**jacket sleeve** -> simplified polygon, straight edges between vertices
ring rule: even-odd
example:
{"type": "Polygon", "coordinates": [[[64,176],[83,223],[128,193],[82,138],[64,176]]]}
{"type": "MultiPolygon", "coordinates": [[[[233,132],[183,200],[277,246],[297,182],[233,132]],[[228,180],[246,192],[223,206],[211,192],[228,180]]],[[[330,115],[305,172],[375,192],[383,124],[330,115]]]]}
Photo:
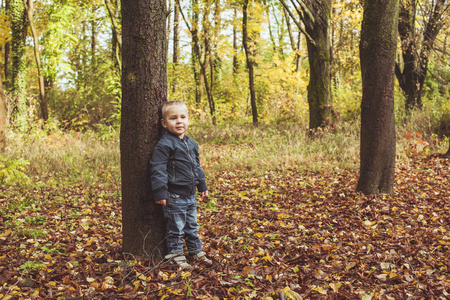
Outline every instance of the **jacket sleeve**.
{"type": "Polygon", "coordinates": [[[201,192],[208,190],[205,177],[205,174],[202,168],[201,168],[199,156],[199,149],[197,144],[195,148],[195,152],[197,167],[197,171],[199,182],[199,183],[197,186],[198,191],[201,192]]]}
{"type": "Polygon", "coordinates": [[[150,168],[152,189],[155,201],[163,199],[167,199],[168,189],[168,179],[167,164],[169,159],[170,151],[170,147],[159,142],[154,149],[152,157],[150,161],[150,168]]]}

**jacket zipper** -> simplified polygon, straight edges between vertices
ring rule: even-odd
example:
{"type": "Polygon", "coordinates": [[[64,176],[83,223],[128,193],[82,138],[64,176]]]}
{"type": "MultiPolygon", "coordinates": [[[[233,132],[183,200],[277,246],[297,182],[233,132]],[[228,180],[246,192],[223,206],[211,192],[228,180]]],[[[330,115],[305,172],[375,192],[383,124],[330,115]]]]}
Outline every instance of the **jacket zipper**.
{"type": "Polygon", "coordinates": [[[191,164],[190,168],[191,166],[192,181],[192,185],[191,189],[190,194],[192,194],[192,190],[194,186],[195,181],[194,177],[193,166],[194,163],[192,157],[191,157],[189,148],[187,143],[185,139],[183,139],[183,141],[187,149],[188,155],[190,159],[191,163],[191,164]]]}
{"type": "Polygon", "coordinates": [[[175,181],[176,176],[175,175],[175,162],[174,160],[172,166],[173,164],[173,180],[175,181]]]}

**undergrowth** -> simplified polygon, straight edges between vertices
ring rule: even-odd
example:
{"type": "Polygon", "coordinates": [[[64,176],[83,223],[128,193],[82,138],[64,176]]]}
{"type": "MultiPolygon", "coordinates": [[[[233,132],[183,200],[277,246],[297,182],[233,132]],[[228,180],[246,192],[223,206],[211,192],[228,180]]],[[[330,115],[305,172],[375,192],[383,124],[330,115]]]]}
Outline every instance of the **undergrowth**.
{"type": "MultiPolygon", "coordinates": [[[[201,162],[208,176],[215,176],[223,172],[244,171],[252,176],[268,172],[294,170],[299,171],[332,171],[338,168],[357,172],[359,165],[359,141],[360,125],[359,121],[338,122],[337,127],[318,131],[308,135],[306,123],[267,125],[262,124],[258,126],[230,124],[215,127],[193,122],[187,133],[200,144],[201,162]]],[[[120,181],[120,159],[118,134],[109,133],[106,139],[103,132],[65,132],[54,126],[49,125],[43,129],[34,129],[26,133],[8,132],[7,143],[3,156],[8,158],[10,168],[16,165],[33,181],[48,181],[71,184],[89,184],[99,183],[106,184],[120,181]]],[[[397,161],[408,162],[410,155],[436,152],[445,153],[448,139],[444,136],[439,136],[433,132],[436,122],[425,112],[415,112],[397,123],[397,161]]],[[[13,170],[0,170],[2,174],[15,172],[13,170]]],[[[16,181],[21,181],[19,176],[16,181]]]]}

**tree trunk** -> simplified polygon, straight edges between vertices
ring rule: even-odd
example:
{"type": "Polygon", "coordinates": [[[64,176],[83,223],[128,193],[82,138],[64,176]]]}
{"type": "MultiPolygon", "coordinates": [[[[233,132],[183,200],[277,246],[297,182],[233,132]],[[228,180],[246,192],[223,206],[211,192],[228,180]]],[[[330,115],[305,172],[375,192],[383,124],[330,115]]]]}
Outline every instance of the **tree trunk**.
{"type": "Polygon", "coordinates": [[[0,71],[0,153],[3,152],[6,145],[5,127],[6,125],[6,105],[5,96],[3,88],[3,79],[0,71]]]}
{"type": "MultiPolygon", "coordinates": [[[[184,21],[190,33],[191,33],[192,41],[193,58],[193,66],[195,72],[196,68],[196,61],[200,65],[201,77],[197,80],[200,84],[199,89],[201,88],[202,83],[201,79],[202,79],[205,87],[206,92],[212,120],[212,124],[216,126],[215,105],[212,87],[213,77],[210,78],[210,83],[208,83],[207,69],[207,65],[210,63],[208,58],[210,54],[206,49],[210,49],[209,41],[206,34],[204,34],[205,51],[202,60],[202,52],[200,48],[200,41],[198,29],[199,28],[198,7],[198,0],[193,1],[192,14],[192,25],[190,25],[181,8],[179,0],[177,0],[177,3],[184,21]]],[[[205,18],[210,13],[204,12],[205,18]]],[[[201,99],[197,98],[198,102],[201,99]]],[[[207,22],[205,19],[205,23],[207,22]]]]}
{"type": "MultiPolygon", "coordinates": [[[[201,73],[199,69],[200,63],[200,58],[197,54],[198,48],[198,35],[199,21],[198,2],[197,0],[193,0],[192,7],[192,28],[190,27],[188,22],[183,14],[183,18],[191,34],[192,41],[191,45],[192,55],[191,54],[192,60],[192,67],[194,75],[194,79],[196,84],[196,103],[199,105],[203,97],[203,79],[201,73]]],[[[180,4],[179,0],[176,0],[181,14],[182,13],[180,4]]]]}
{"type": "Polygon", "coordinates": [[[307,47],[310,71],[310,77],[308,87],[308,94],[309,112],[310,118],[309,123],[310,129],[315,129],[322,126],[328,126],[334,124],[333,117],[332,99],[331,88],[331,57],[330,30],[329,26],[331,15],[331,0],[322,0],[315,9],[321,12],[320,15],[316,15],[314,20],[310,19],[308,14],[305,17],[305,30],[315,42],[314,44],[307,38],[307,47]]]}
{"type": "Polygon", "coordinates": [[[318,0],[305,2],[300,0],[296,2],[300,5],[291,10],[284,0],[279,0],[299,29],[306,36],[310,71],[310,76],[308,88],[308,93],[309,113],[310,117],[309,124],[310,130],[323,126],[328,126],[334,123],[331,88],[331,52],[330,37],[331,7],[331,0],[318,0]],[[292,10],[295,10],[302,23],[304,24],[304,29],[295,17],[292,10]]]}
{"type": "Polygon", "coordinates": [[[258,117],[256,101],[256,96],[254,78],[254,51],[249,43],[254,44],[249,37],[247,25],[248,15],[248,5],[249,1],[245,0],[243,7],[243,44],[246,56],[247,67],[248,71],[249,83],[249,88],[251,104],[252,112],[253,124],[258,124],[258,117]]]}
{"type": "MultiPolygon", "coordinates": [[[[9,71],[10,65],[11,45],[11,43],[9,41],[5,43],[4,50],[4,60],[5,88],[8,90],[10,87],[10,73],[9,71]]],[[[10,0],[6,0],[5,3],[5,8],[6,12],[10,12],[10,4],[9,6],[10,0]]]]}
{"type": "Polygon", "coordinates": [[[26,16],[23,1],[21,0],[13,0],[9,1],[10,7],[9,13],[12,37],[11,47],[12,53],[12,79],[11,84],[14,101],[12,109],[12,118],[15,122],[15,126],[20,130],[26,130],[28,126],[27,112],[28,108],[26,98],[26,70],[27,66],[25,52],[26,54],[25,44],[27,25],[26,16]]]}
{"type": "Polygon", "coordinates": [[[163,219],[162,208],[153,201],[149,171],[149,162],[154,148],[160,137],[159,108],[167,100],[166,39],[166,1],[160,0],[132,0],[122,2],[122,9],[123,23],[122,27],[123,47],[122,104],[120,141],[122,189],[123,251],[159,260],[164,255],[166,250],[163,242],[165,232],[163,219]]]}
{"type": "Polygon", "coordinates": [[[394,71],[397,39],[398,5],[398,0],[365,0],[360,46],[360,55],[363,90],[361,109],[361,133],[360,156],[360,176],[356,190],[366,194],[392,193],[394,184],[396,145],[394,107],[394,85],[395,75],[394,71]]]}
{"type": "Polygon", "coordinates": [[[238,61],[237,57],[238,53],[237,38],[237,28],[236,24],[237,16],[237,9],[235,8],[233,8],[233,52],[233,73],[234,77],[237,73],[238,71],[238,61]]]}
{"type": "Polygon", "coordinates": [[[406,97],[406,109],[410,110],[414,108],[422,109],[422,102],[421,98],[423,86],[428,69],[428,60],[430,53],[433,49],[435,40],[439,32],[443,25],[442,17],[445,11],[448,7],[445,6],[445,0],[437,0],[432,12],[426,23],[426,27],[424,31],[422,43],[420,44],[416,39],[416,1],[409,1],[401,0],[400,5],[398,30],[402,44],[403,70],[397,62],[395,72],[401,88],[406,97]]]}
{"type": "Polygon", "coordinates": [[[41,114],[44,121],[48,121],[48,108],[45,90],[44,82],[44,78],[42,74],[41,61],[39,49],[39,45],[36,27],[35,27],[34,23],[33,12],[33,0],[24,0],[24,5],[25,5],[28,16],[29,23],[33,38],[34,42],[34,50],[36,65],[37,65],[39,86],[39,93],[41,104],[40,102],[41,108],[41,114]]]}
{"type": "Polygon", "coordinates": [[[107,8],[111,21],[113,28],[113,37],[118,46],[118,51],[113,51],[115,59],[120,72],[122,68],[121,63],[122,43],[122,39],[119,27],[116,16],[115,11],[112,6],[111,1],[112,0],[105,0],[105,4],[107,8]]]}
{"type": "Polygon", "coordinates": [[[174,18],[173,31],[174,29],[173,36],[173,76],[172,93],[175,94],[177,86],[178,78],[177,70],[178,70],[179,47],[179,9],[178,4],[176,1],[174,4],[174,18]]]}
{"type": "Polygon", "coordinates": [[[9,89],[10,87],[10,77],[9,73],[10,61],[11,48],[11,44],[9,41],[5,43],[4,58],[4,65],[5,81],[6,89],[9,89]]]}

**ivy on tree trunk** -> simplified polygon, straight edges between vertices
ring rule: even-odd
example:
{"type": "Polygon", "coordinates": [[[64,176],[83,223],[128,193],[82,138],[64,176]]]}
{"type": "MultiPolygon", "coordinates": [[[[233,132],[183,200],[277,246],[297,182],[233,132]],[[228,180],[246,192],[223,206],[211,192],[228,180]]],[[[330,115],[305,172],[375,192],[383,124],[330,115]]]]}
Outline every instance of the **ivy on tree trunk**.
{"type": "Polygon", "coordinates": [[[26,55],[25,43],[27,28],[27,20],[25,12],[24,4],[22,0],[9,0],[9,13],[11,28],[12,39],[11,43],[12,61],[12,92],[14,99],[12,111],[12,118],[15,122],[15,126],[20,130],[25,130],[28,126],[27,121],[27,116],[26,87],[26,72],[27,66],[25,53],[26,55]]]}

